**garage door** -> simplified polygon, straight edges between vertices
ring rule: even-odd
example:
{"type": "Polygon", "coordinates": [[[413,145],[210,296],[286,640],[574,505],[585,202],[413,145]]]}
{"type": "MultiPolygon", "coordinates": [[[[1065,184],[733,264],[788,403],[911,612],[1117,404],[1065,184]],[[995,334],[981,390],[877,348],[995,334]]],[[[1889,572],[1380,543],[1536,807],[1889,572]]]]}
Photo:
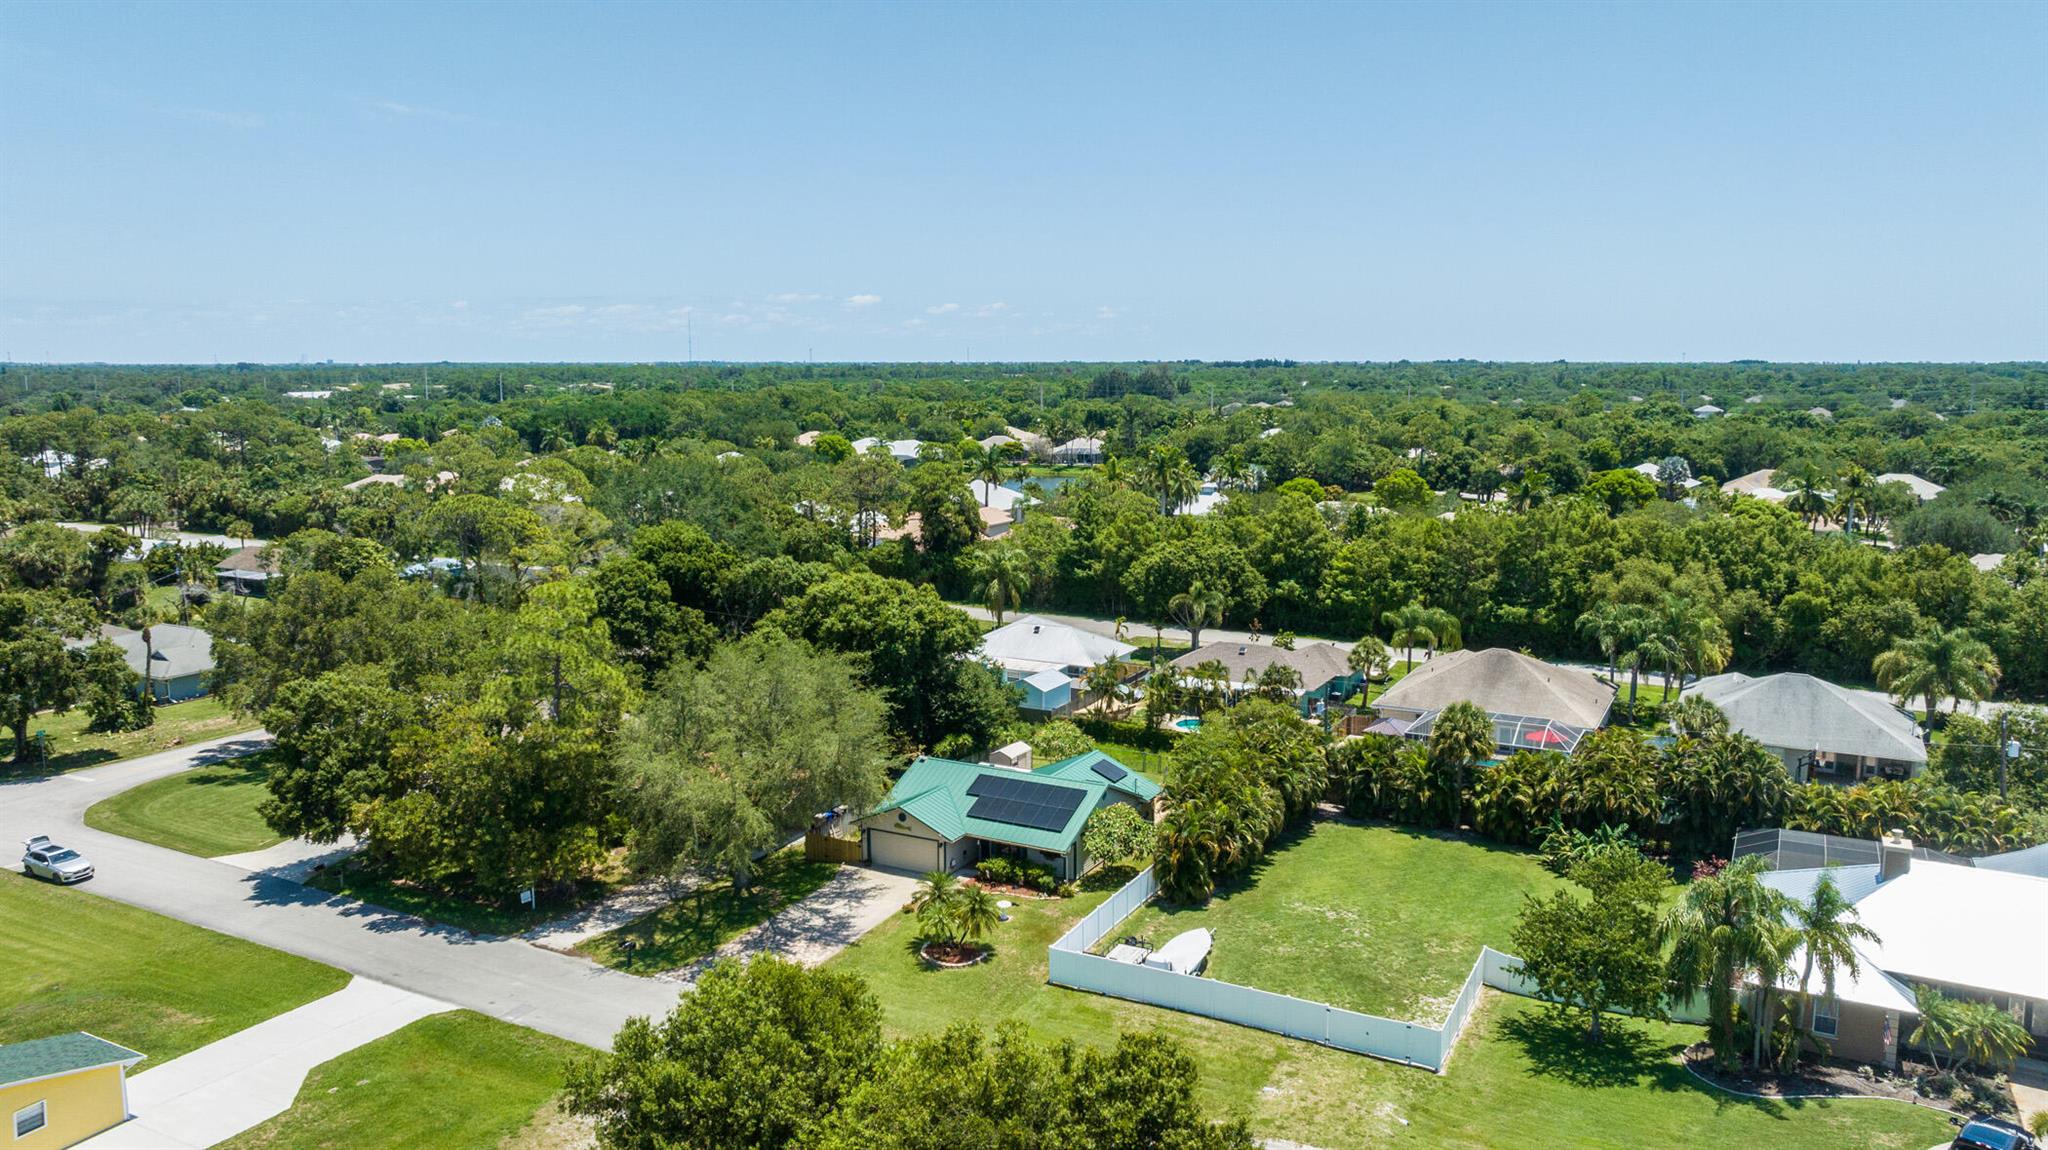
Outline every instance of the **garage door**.
{"type": "Polygon", "coordinates": [[[935,841],[881,830],[871,830],[869,834],[870,863],[875,866],[919,873],[927,872],[939,866],[940,844],[935,841]]]}

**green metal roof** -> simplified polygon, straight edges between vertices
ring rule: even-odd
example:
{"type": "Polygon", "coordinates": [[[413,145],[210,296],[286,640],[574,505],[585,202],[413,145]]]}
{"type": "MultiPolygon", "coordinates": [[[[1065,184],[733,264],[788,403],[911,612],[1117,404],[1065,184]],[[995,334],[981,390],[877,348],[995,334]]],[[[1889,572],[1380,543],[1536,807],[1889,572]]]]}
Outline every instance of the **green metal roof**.
{"type": "Polygon", "coordinates": [[[66,1073],[116,1064],[131,1064],[144,1058],[142,1054],[81,1031],[0,1046],[0,1085],[4,1085],[66,1073]]]}
{"type": "MultiPolygon", "coordinates": [[[[925,756],[914,760],[873,814],[901,810],[915,817],[950,841],[969,836],[1059,853],[1070,851],[1088,817],[1100,806],[1111,783],[1091,769],[1096,761],[1116,761],[1098,750],[1037,769],[1027,776],[1046,785],[1085,791],[1085,796],[1063,828],[1048,830],[971,817],[967,813],[975,801],[966,791],[976,778],[988,775],[1015,779],[1021,773],[1010,769],[925,756]]],[[[1114,788],[1147,801],[1159,792],[1158,785],[1131,771],[1114,788]]]]}
{"type": "Polygon", "coordinates": [[[1147,777],[1128,767],[1107,753],[1097,749],[1037,768],[1033,775],[1083,782],[1102,782],[1110,788],[1130,795],[1140,800],[1149,802],[1161,793],[1161,786],[1147,777]],[[1106,763],[1125,771],[1122,779],[1111,782],[1093,769],[1097,763],[1106,763]]]}

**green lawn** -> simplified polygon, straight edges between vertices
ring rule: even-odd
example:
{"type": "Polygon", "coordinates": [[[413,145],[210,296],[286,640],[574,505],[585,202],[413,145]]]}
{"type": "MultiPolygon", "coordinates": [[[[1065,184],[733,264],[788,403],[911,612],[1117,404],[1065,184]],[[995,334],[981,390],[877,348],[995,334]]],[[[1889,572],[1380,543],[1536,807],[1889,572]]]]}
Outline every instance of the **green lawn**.
{"type": "Polygon", "coordinates": [[[1185,930],[1207,926],[1215,937],[1208,973],[1218,979],[1391,1018],[1437,1024],[1445,1016],[1484,944],[1506,951],[1525,893],[1545,894],[1561,885],[1531,854],[1474,840],[1441,836],[1409,828],[1324,821],[1278,845],[1247,877],[1219,891],[1204,907],[1144,906],[1114,931],[1112,937],[1134,934],[1158,944],[1185,930]]]}
{"type": "Polygon", "coordinates": [[[233,714],[219,699],[211,696],[155,708],[152,727],[130,732],[96,733],[87,731],[88,715],[82,707],[65,713],[40,715],[30,725],[30,734],[46,731],[51,740],[49,762],[40,764],[0,763],[0,775],[70,771],[116,760],[142,756],[201,741],[258,728],[258,722],[233,714]]]}
{"type": "Polygon", "coordinates": [[[1881,1102],[1816,1103],[1798,1106],[1755,1104],[1710,1091],[1687,1078],[1668,1056],[1701,1036],[1698,1027],[1617,1025],[1646,1032],[1651,1041],[1613,1052],[1610,1063],[1587,1067],[1548,1030],[1515,1021],[1543,1013],[1525,1001],[1490,995],[1442,1076],[1198,1017],[1046,985],[1045,947],[1108,894],[1105,886],[1069,900],[1019,902],[992,937],[997,951],[990,961],[964,970],[930,970],[914,956],[915,923],[899,914],[832,960],[830,967],[865,977],[883,1005],[885,1028],[893,1035],[935,1031],[955,1022],[1021,1021],[1039,1036],[1102,1047],[1121,1030],[1160,1030],[1183,1042],[1201,1068],[1203,1100],[1220,1111],[1246,1114],[1263,1137],[1288,1138],[1328,1150],[1364,1150],[1383,1146],[1535,1148],[1606,1147],[1624,1150],[1649,1148],[1819,1150],[1846,1146],[1919,1150],[1945,1137],[1946,1123],[1923,1110],[1881,1102]]]}
{"type": "Polygon", "coordinates": [[[517,1134],[562,1087],[567,1060],[585,1051],[572,1043],[465,1010],[428,1017],[312,1069],[290,1110],[221,1144],[222,1150],[403,1150],[430,1146],[442,1150],[492,1150],[517,1134]]]}
{"type": "Polygon", "coordinates": [[[63,889],[7,872],[0,878],[0,972],[0,1044],[82,1029],[146,1053],[144,1069],[344,987],[349,976],[331,967],[212,932],[90,894],[84,889],[63,889]]]}
{"type": "Polygon", "coordinates": [[[728,878],[707,884],[674,903],[625,926],[586,941],[574,951],[601,963],[636,975],[678,969],[712,953],[718,947],[825,885],[838,872],[839,863],[808,861],[799,845],[765,858],[746,897],[734,898],[728,878]],[[628,940],[636,945],[630,952],[621,948],[628,940]]]}
{"type": "Polygon", "coordinates": [[[267,797],[268,751],[158,779],[105,799],[86,810],[85,819],[87,826],[207,858],[256,850],[284,841],[257,814],[257,805],[267,797]]]}
{"type": "Polygon", "coordinates": [[[516,902],[517,891],[509,886],[494,902],[469,892],[436,890],[389,878],[355,858],[315,871],[304,881],[308,886],[482,935],[512,935],[563,915],[588,902],[601,898],[617,885],[616,880],[580,879],[573,897],[539,891],[536,908],[520,908],[516,902]]]}

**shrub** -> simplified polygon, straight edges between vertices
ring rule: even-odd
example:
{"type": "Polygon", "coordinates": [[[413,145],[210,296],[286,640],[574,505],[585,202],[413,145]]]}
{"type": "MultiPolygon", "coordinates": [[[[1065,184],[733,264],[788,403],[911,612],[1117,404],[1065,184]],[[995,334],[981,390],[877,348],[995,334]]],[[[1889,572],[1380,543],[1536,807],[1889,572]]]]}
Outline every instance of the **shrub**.
{"type": "Polygon", "coordinates": [[[1113,803],[1095,811],[1086,822],[1081,837],[1081,845],[1087,857],[1098,862],[1113,863],[1145,854],[1151,850],[1154,838],[1154,826],[1135,809],[1122,803],[1113,803]]]}
{"type": "Polygon", "coordinates": [[[1643,842],[1622,826],[1607,824],[1590,833],[1554,824],[1552,830],[1545,837],[1540,849],[1543,864],[1555,873],[1566,874],[1577,864],[1599,853],[1607,851],[1624,851],[1641,854],[1643,842]]]}

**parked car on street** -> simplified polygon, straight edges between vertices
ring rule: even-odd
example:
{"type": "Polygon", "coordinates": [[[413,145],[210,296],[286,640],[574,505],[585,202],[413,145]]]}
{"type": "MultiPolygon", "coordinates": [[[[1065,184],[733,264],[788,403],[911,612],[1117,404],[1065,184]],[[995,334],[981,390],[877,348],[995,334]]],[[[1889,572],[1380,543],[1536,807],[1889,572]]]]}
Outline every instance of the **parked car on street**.
{"type": "Polygon", "coordinates": [[[2041,1150],[2041,1143],[2020,1126],[2004,1119],[1979,1115],[1962,1124],[1956,1137],[1950,1144],[1951,1150],[2041,1150]]]}
{"type": "Polygon", "coordinates": [[[92,877],[95,869],[86,858],[75,851],[52,842],[47,836],[36,836],[26,842],[23,863],[24,873],[68,885],[92,877]]]}

